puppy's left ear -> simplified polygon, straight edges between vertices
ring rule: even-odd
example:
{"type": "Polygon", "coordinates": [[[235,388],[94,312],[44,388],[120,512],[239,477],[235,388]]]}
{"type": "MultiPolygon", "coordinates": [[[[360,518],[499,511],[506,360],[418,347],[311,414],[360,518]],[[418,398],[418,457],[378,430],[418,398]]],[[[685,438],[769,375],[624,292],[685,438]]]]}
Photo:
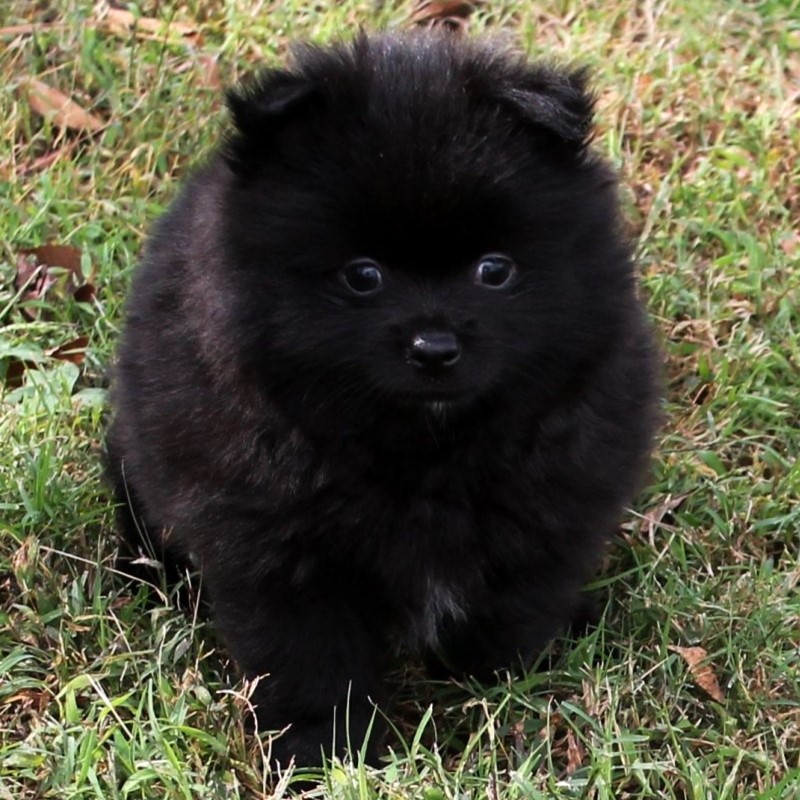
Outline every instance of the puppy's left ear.
{"type": "Polygon", "coordinates": [[[593,123],[594,98],[588,88],[588,70],[582,69],[566,72],[540,67],[526,69],[526,73],[501,93],[506,104],[517,112],[527,122],[554,135],[560,141],[578,150],[583,150],[591,138],[593,123]]]}
{"type": "Polygon", "coordinates": [[[304,76],[282,69],[271,69],[262,72],[239,85],[227,91],[226,98],[235,128],[228,136],[223,152],[228,164],[237,174],[249,175],[260,154],[267,152],[275,134],[304,112],[316,93],[315,84],[304,76]]]}
{"type": "Polygon", "coordinates": [[[301,108],[311,96],[313,92],[313,84],[304,77],[282,69],[273,69],[264,71],[240,85],[226,91],[226,100],[238,132],[245,135],[257,135],[266,133],[280,125],[301,108]]]}

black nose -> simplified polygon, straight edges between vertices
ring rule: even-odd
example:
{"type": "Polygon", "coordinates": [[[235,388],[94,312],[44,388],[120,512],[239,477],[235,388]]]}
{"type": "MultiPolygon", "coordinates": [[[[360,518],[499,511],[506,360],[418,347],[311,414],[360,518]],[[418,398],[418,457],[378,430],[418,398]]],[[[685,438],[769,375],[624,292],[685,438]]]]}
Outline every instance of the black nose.
{"type": "Polygon", "coordinates": [[[453,333],[441,331],[428,331],[416,334],[413,338],[409,351],[409,358],[416,367],[423,369],[442,369],[452,367],[459,359],[461,351],[458,340],[453,333]]]}

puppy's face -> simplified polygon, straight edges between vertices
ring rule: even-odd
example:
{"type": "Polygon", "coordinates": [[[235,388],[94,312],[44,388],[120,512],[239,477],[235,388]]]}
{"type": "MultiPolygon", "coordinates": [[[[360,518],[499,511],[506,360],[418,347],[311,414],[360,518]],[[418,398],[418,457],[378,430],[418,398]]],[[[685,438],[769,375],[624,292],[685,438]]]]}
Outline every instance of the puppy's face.
{"type": "Polygon", "coordinates": [[[487,63],[487,52],[422,38],[417,45],[391,44],[379,52],[354,46],[343,63],[316,66],[324,73],[317,77],[306,53],[305,75],[270,74],[255,95],[235,96],[231,102],[241,130],[231,158],[236,175],[229,193],[229,242],[242,288],[240,317],[251,360],[275,382],[314,395],[315,402],[384,403],[407,407],[466,408],[479,398],[523,388],[532,403],[557,391],[571,367],[601,346],[606,326],[612,323],[615,296],[627,281],[627,255],[616,239],[614,185],[603,168],[585,157],[584,142],[589,104],[577,77],[527,72],[516,61],[487,63]],[[543,108],[544,120],[533,118],[543,108]]]}

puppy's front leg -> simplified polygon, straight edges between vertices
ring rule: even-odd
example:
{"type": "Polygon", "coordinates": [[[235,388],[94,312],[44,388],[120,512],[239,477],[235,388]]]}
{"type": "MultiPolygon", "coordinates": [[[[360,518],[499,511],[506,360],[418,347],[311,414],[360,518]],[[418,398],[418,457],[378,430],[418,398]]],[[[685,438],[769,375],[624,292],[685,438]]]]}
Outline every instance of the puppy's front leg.
{"type": "MultiPolygon", "coordinates": [[[[293,757],[297,766],[319,766],[324,757],[345,755],[349,747],[353,754],[361,749],[380,693],[380,670],[381,638],[353,608],[330,588],[313,587],[293,592],[286,586],[263,581],[260,585],[215,586],[213,579],[210,587],[215,621],[240,669],[249,678],[260,677],[252,698],[261,731],[289,729],[272,743],[271,758],[273,764],[285,768],[293,757]]],[[[377,716],[366,751],[366,761],[373,763],[383,726],[377,716]]]]}
{"type": "Polygon", "coordinates": [[[528,579],[524,576],[512,578],[508,587],[478,608],[464,620],[453,621],[441,631],[437,652],[428,654],[428,662],[434,674],[471,675],[482,680],[491,680],[493,673],[499,670],[525,668],[529,667],[554,637],[565,631],[581,610],[584,600],[578,581],[565,580],[560,585],[548,579],[549,572],[543,571],[541,580],[528,579]]]}

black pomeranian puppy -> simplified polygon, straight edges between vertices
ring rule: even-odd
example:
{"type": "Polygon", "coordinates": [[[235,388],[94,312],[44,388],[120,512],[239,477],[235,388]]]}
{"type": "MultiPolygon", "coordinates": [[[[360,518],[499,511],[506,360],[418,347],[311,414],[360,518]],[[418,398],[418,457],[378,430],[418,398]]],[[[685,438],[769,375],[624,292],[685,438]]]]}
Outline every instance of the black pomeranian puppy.
{"type": "MultiPolygon", "coordinates": [[[[581,587],[589,578],[646,468],[657,418],[656,354],[638,299],[629,244],[621,232],[614,175],[589,149],[593,108],[583,72],[533,65],[503,48],[432,32],[358,37],[350,44],[299,49],[291,70],[271,69],[228,96],[235,128],[221,150],[189,182],[155,230],[135,278],[117,364],[108,457],[135,556],[142,534],[169,563],[190,563],[200,571],[216,626],[245,676],[263,676],[253,696],[261,729],[289,729],[272,744],[273,760],[311,765],[350,742],[359,748],[381,694],[381,669],[394,646],[405,645],[452,673],[480,676],[532,659],[582,611],[581,587]]],[[[374,734],[366,755],[374,760],[379,736],[374,734]]]]}

